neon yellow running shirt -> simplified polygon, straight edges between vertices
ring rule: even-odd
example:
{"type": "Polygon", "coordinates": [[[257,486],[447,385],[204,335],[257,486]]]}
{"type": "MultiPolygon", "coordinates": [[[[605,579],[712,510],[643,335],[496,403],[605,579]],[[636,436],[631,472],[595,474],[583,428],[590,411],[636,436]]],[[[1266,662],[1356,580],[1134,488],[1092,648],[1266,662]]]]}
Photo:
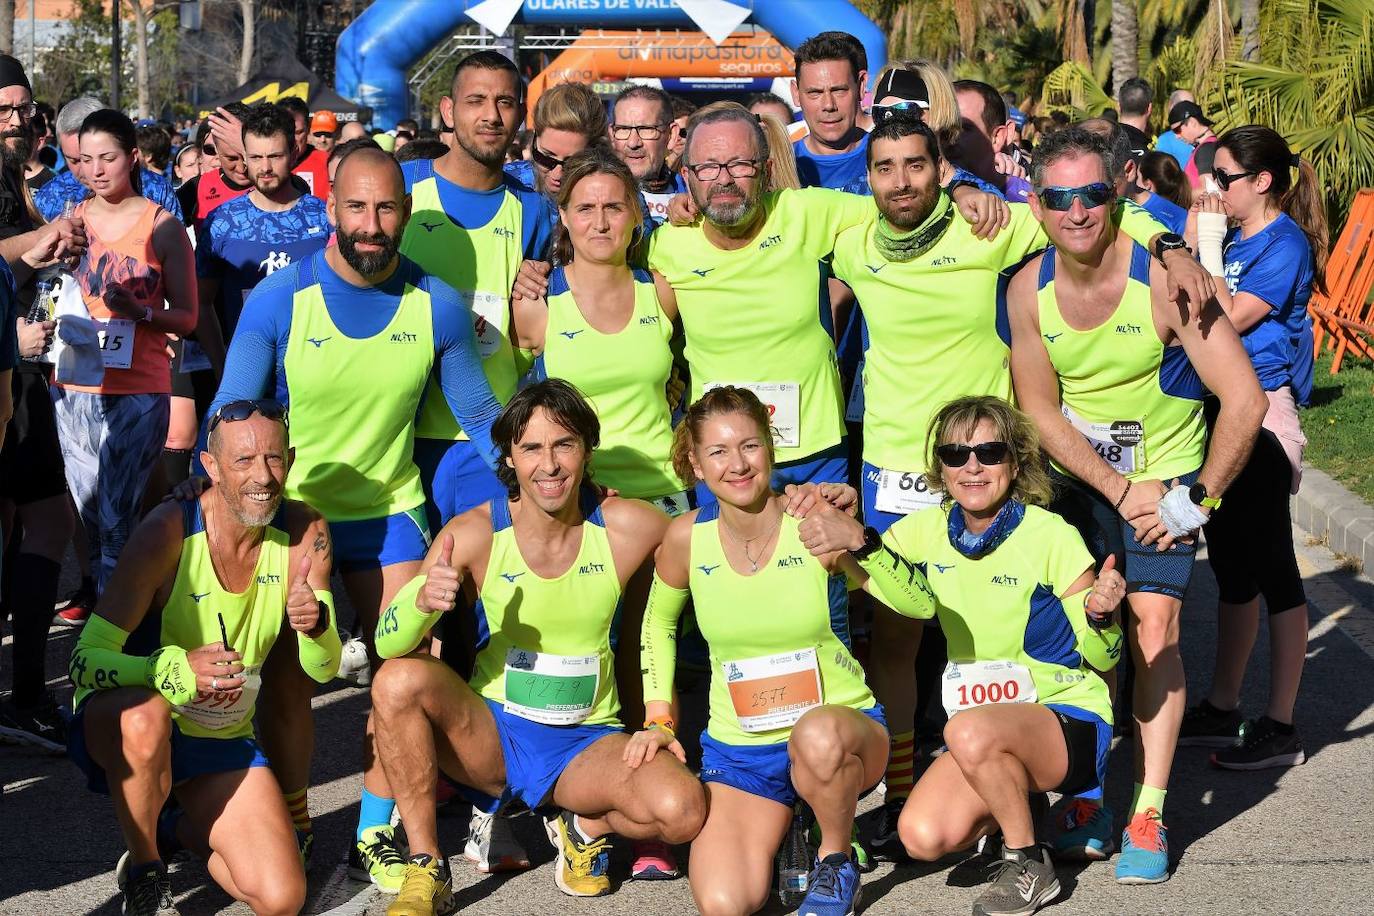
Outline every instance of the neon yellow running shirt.
{"type": "Polygon", "coordinates": [[[700,226],[660,226],[650,238],[649,267],[663,275],[675,292],[686,340],[685,355],[691,371],[691,400],[695,402],[712,383],[760,385],[760,398],[773,407],[777,462],[800,460],[838,444],[844,434],[843,403],[833,341],[820,320],[819,302],[824,280],[819,261],[830,256],[839,232],[863,222],[874,207],[870,198],[819,188],[771,191],[761,198],[766,220],[755,238],[742,249],[727,251],[713,246],[700,226]]]}

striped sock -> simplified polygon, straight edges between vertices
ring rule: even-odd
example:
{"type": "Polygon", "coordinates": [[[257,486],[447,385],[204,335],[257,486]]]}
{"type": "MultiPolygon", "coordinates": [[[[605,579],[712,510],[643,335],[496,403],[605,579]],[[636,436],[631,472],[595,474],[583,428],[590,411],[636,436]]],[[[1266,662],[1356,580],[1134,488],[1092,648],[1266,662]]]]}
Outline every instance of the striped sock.
{"type": "Polygon", "coordinates": [[[283,793],[284,798],[295,829],[299,831],[307,833],[312,830],[312,824],[308,809],[308,787],[295,792],[283,793]]]}
{"type": "Polygon", "coordinates": [[[904,800],[910,795],[913,785],[914,761],[914,730],[901,733],[892,733],[890,740],[890,754],[885,776],[886,784],[885,803],[898,800],[904,800]]]}

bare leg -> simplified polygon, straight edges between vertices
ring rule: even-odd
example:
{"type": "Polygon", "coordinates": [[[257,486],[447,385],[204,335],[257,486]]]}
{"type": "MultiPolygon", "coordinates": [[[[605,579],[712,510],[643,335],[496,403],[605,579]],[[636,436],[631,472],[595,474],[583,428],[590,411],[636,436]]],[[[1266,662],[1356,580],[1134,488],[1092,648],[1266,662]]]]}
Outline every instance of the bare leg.
{"type": "Polygon", "coordinates": [[[1267,716],[1287,726],[1293,723],[1293,711],[1299,690],[1306,657],[1309,619],[1308,607],[1306,603],[1269,617],[1270,641],[1270,694],[1267,716]]]}
{"type": "Polygon", "coordinates": [[[772,882],[773,860],[791,822],[792,810],[777,802],[716,783],[708,783],[705,788],[710,810],[704,826],[692,844],[689,880],[695,903],[702,916],[747,916],[763,908],[768,900],[772,882]]]}
{"type": "Polygon", "coordinates": [[[971,847],[978,839],[991,833],[997,824],[986,804],[969,783],[952,754],[946,753],[933,761],[916,784],[902,811],[898,824],[898,832],[906,851],[911,858],[921,861],[935,861],[950,853],[971,847]]]}
{"type": "Polygon", "coordinates": [[[1134,712],[1137,728],[1136,782],[1159,789],[1167,788],[1186,699],[1186,681],[1179,648],[1179,619],[1182,602],[1161,594],[1137,592],[1128,596],[1131,642],[1136,668],[1134,691],[1134,712]]]}
{"type": "Polygon", "coordinates": [[[555,784],[553,796],[555,804],[578,815],[581,828],[592,838],[612,832],[634,839],[659,839],[671,844],[688,842],[698,834],[706,818],[705,796],[698,780],[671,754],[661,753],[634,770],[627,766],[622,758],[629,736],[622,734],[611,734],[591,745],[575,757],[555,784]]]}
{"type": "Polygon", "coordinates": [[[298,639],[284,620],[283,629],[262,668],[263,685],[256,712],[256,719],[263,748],[270,762],[273,773],[285,793],[293,793],[308,788],[314,747],[314,727],[311,702],[315,694],[316,684],[299,665],[298,639]]]}
{"type": "Polygon", "coordinates": [[[1241,604],[1218,602],[1218,628],[1215,656],[1215,667],[1208,702],[1219,710],[1233,710],[1237,708],[1245,674],[1257,635],[1259,620],[1259,597],[1241,604]]]}
{"type": "Polygon", "coordinates": [[[888,734],[883,727],[860,711],[841,706],[825,705],[807,712],[794,726],[788,743],[792,782],[798,793],[813,809],[821,831],[819,857],[849,851],[858,796],[866,788],[875,784],[882,778],[888,755],[888,734]]]}
{"type": "Polygon", "coordinates": [[[86,702],[83,715],[86,741],[92,760],[105,770],[116,812],[133,864],[140,864],[159,860],[156,841],[157,819],[171,788],[171,707],[158,693],[142,688],[121,688],[97,693],[86,702]]]}

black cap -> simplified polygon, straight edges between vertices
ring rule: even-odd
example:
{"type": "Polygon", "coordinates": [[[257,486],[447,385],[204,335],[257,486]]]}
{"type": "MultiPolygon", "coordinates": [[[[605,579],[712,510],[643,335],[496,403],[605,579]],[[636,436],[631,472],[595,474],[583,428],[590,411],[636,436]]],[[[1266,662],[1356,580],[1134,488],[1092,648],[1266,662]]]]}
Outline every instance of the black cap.
{"type": "Polygon", "coordinates": [[[875,87],[872,98],[875,102],[888,96],[893,96],[909,101],[914,101],[923,109],[929,109],[929,92],[924,82],[916,72],[895,67],[884,74],[875,87]]]}
{"type": "Polygon", "coordinates": [[[1169,111],[1168,120],[1170,128],[1175,128],[1190,118],[1196,118],[1203,126],[1211,127],[1214,122],[1206,117],[1203,111],[1195,101],[1183,101],[1174,105],[1169,111]]]}
{"type": "Polygon", "coordinates": [[[23,66],[17,59],[10,55],[0,54],[0,88],[6,88],[12,86],[21,86],[32,94],[31,85],[25,73],[23,66]]]}

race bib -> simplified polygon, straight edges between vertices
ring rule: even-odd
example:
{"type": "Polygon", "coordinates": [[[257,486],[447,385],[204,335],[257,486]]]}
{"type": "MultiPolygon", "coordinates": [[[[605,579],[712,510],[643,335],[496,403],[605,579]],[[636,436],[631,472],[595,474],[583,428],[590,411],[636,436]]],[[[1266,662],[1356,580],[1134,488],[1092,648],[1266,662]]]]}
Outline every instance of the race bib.
{"type": "Polygon", "coordinates": [[[1143,422],[1136,420],[1120,420],[1104,423],[1086,421],[1066,405],[1062,405],[1063,414],[1073,427],[1083,435],[1101,458],[1121,474],[1130,475],[1143,465],[1143,441],[1144,435],[1143,422]]]}
{"type": "Polygon", "coordinates": [[[135,321],[124,319],[109,319],[98,331],[103,366],[107,369],[129,369],[132,363],[135,333],[135,321]]]}
{"type": "Polygon", "coordinates": [[[480,356],[487,360],[499,350],[505,332],[508,309],[506,296],[500,294],[478,291],[459,291],[460,298],[469,306],[473,316],[474,331],[480,356]]]}
{"type": "Polygon", "coordinates": [[[600,669],[599,656],[563,656],[513,648],[508,651],[505,669],[505,712],[534,722],[551,725],[575,725],[587,719],[593,708],[597,694],[600,669]]]}
{"type": "Polygon", "coordinates": [[[817,653],[813,647],[803,650],[721,663],[732,705],[741,728],[747,732],[760,732],[792,727],[807,710],[823,703],[817,653]]]}
{"type": "Polygon", "coordinates": [[[924,475],[916,472],[911,473],[882,469],[879,473],[875,504],[875,508],[882,512],[906,515],[931,506],[941,505],[942,497],[938,494],[931,491],[924,475]]]}
{"type": "Polygon", "coordinates": [[[686,490],[662,496],[649,498],[646,501],[660,509],[671,518],[675,518],[690,511],[691,507],[686,490]]]}
{"type": "Polygon", "coordinates": [[[949,718],[963,710],[989,704],[1037,702],[1038,694],[1028,667],[1008,661],[987,661],[989,662],[948,663],[942,677],[942,701],[949,718]]]}
{"type": "Polygon", "coordinates": [[[800,447],[800,405],[799,382],[711,382],[704,386],[703,392],[728,385],[747,389],[755,393],[768,411],[773,431],[775,447],[800,447]]]}
{"type": "Polygon", "coordinates": [[[203,349],[197,342],[189,340],[182,340],[182,356],[179,370],[181,374],[187,374],[197,371],[212,369],[208,356],[203,349]]]}
{"type": "Polygon", "coordinates": [[[252,715],[261,685],[260,666],[252,666],[244,669],[243,675],[245,679],[243,688],[235,695],[235,691],[201,691],[192,703],[176,707],[178,714],[206,729],[217,730],[233,727],[252,715]]]}
{"type": "Polygon", "coordinates": [[[851,423],[861,423],[864,417],[865,405],[864,382],[864,371],[866,364],[866,359],[861,359],[857,369],[846,408],[845,421],[851,423]]]}

